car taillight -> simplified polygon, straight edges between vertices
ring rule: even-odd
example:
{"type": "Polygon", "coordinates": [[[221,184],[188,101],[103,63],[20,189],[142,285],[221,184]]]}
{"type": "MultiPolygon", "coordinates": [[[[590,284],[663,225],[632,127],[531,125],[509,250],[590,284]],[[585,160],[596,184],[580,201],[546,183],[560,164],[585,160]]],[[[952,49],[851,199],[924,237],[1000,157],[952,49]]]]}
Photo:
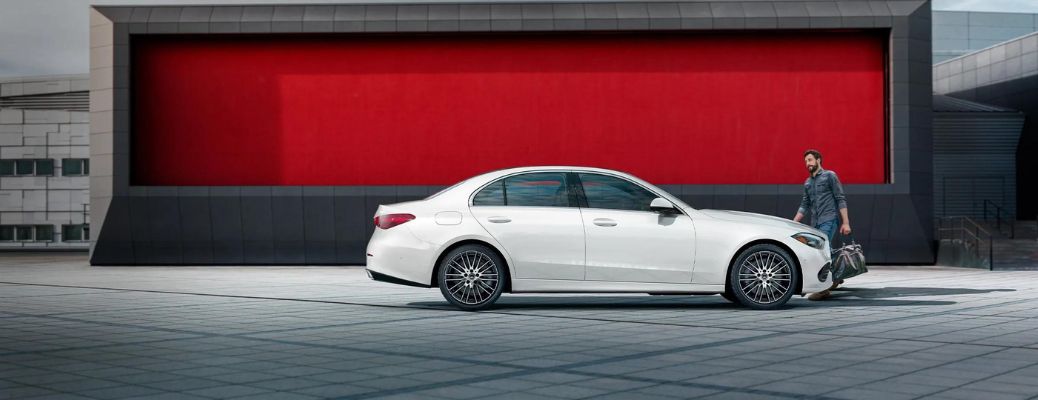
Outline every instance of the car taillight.
{"type": "Polygon", "coordinates": [[[374,221],[375,226],[382,229],[388,229],[415,219],[416,217],[411,214],[402,213],[400,214],[390,214],[375,216],[374,221]]]}

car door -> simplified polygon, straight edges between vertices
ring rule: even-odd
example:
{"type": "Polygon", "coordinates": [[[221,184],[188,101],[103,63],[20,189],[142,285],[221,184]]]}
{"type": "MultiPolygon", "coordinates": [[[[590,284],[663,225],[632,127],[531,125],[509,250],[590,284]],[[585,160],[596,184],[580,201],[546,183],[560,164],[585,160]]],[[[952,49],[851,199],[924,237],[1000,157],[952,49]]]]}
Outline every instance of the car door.
{"type": "Polygon", "coordinates": [[[626,282],[690,283],[695,251],[694,228],[688,214],[666,214],[652,211],[649,207],[652,200],[659,196],[635,183],[615,176],[593,173],[578,173],[579,180],[586,206],[582,205],[581,212],[586,234],[586,280],[626,282]]]}
{"type": "Polygon", "coordinates": [[[479,223],[501,244],[512,260],[512,266],[515,278],[523,279],[583,280],[584,276],[585,245],[583,224],[580,211],[565,172],[532,172],[506,177],[486,186],[474,195],[471,208],[472,213],[479,223]]]}

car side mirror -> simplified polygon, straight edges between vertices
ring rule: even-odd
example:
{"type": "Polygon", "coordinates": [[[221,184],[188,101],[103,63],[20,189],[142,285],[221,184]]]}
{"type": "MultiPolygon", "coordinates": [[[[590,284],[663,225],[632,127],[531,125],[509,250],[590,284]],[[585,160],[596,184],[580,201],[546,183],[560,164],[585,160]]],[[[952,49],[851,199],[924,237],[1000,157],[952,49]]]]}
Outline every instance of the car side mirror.
{"type": "Polygon", "coordinates": [[[679,213],[679,212],[675,205],[671,202],[663,198],[654,198],[650,204],[650,209],[653,211],[668,214],[679,213]]]}

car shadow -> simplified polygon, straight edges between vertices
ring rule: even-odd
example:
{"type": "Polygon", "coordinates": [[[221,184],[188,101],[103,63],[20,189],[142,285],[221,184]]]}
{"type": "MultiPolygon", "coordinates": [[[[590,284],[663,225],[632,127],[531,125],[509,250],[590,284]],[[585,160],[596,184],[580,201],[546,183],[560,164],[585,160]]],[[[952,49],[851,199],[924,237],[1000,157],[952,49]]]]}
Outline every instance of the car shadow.
{"type": "Polygon", "coordinates": [[[875,299],[884,299],[904,297],[945,296],[983,294],[999,292],[1015,292],[1015,289],[981,289],[959,288],[919,287],[895,287],[873,288],[843,287],[833,290],[833,299],[848,298],[875,299]]]}
{"type": "MultiPolygon", "coordinates": [[[[687,309],[706,310],[719,309],[750,310],[745,307],[730,302],[719,296],[653,296],[649,299],[631,296],[601,297],[571,296],[531,296],[525,295],[521,297],[502,296],[494,306],[493,310],[558,310],[562,309],[583,310],[623,309],[634,310],[687,309]]],[[[813,302],[796,295],[784,308],[793,308],[807,306],[846,307],[916,306],[944,306],[957,304],[953,301],[931,300],[888,300],[881,297],[864,297],[835,295],[825,301],[813,302]]],[[[409,306],[440,309],[456,309],[445,301],[408,302],[409,306]]]]}

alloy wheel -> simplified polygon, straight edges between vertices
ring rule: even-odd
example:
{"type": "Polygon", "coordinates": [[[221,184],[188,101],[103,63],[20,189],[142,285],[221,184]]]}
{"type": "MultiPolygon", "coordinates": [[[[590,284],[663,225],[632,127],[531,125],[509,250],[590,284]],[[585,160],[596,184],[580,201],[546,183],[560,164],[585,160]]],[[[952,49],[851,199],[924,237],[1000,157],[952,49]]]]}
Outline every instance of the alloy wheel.
{"type": "Polygon", "coordinates": [[[483,252],[469,250],[457,254],[448,261],[446,267],[444,281],[447,291],[453,299],[462,304],[476,306],[493,300],[500,284],[499,267],[493,259],[483,252]]]}
{"type": "Polygon", "coordinates": [[[744,259],[739,268],[738,285],[744,295],[750,300],[758,304],[765,305],[783,301],[792,289],[793,279],[792,268],[783,256],[771,250],[763,250],[752,253],[744,259]]]}

